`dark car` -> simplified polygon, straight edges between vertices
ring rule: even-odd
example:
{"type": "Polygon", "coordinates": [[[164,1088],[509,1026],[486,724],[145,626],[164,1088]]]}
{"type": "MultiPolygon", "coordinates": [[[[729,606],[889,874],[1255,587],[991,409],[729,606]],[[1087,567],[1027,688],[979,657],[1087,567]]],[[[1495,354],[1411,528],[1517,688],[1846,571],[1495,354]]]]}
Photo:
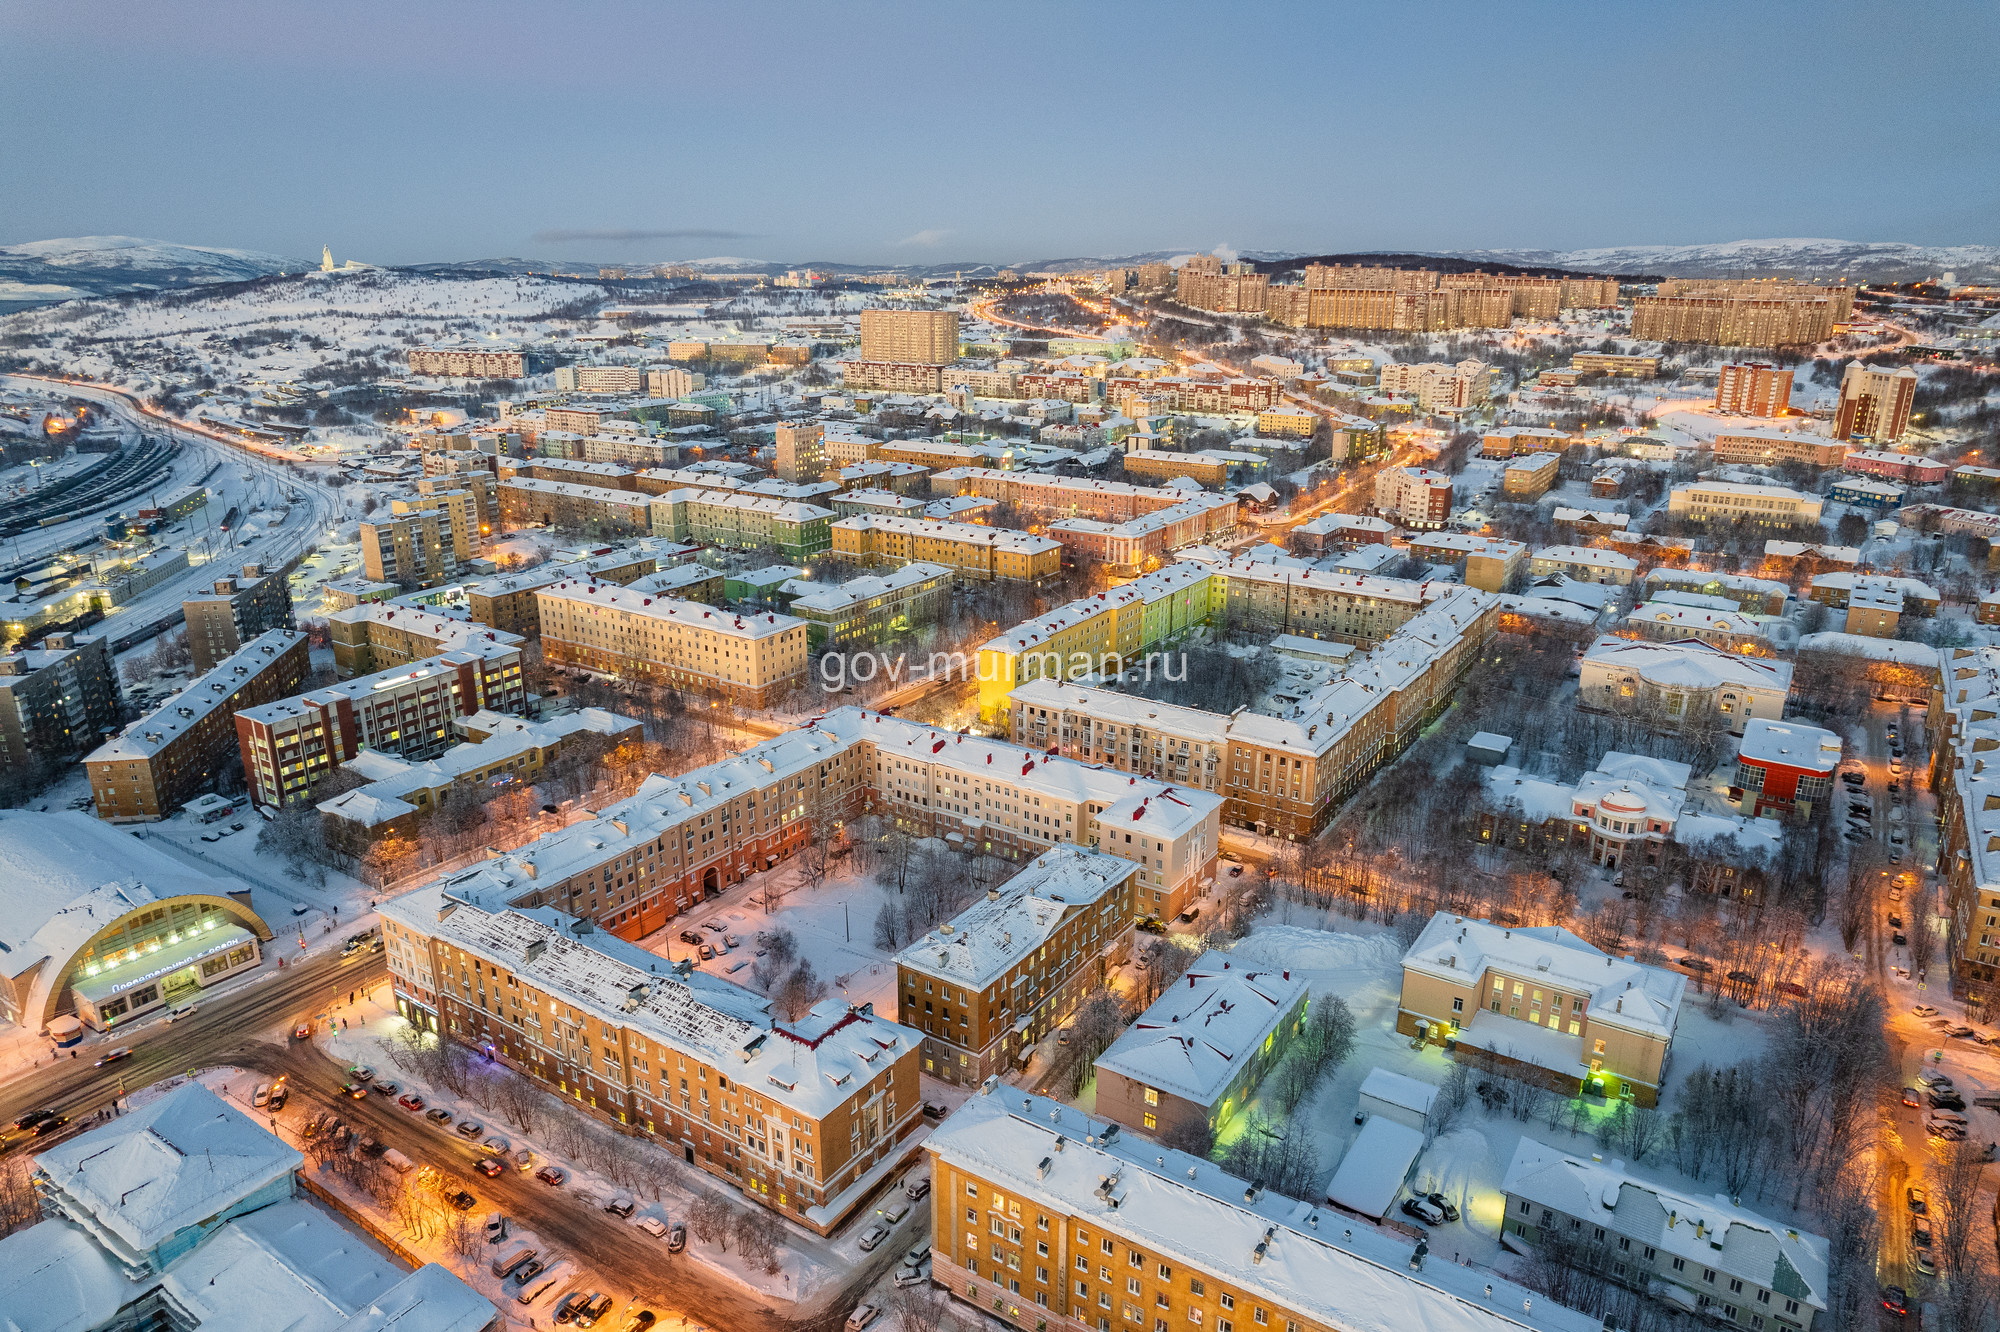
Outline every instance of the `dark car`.
{"type": "Polygon", "coordinates": [[[1906,945],[1908,941],[1905,935],[1902,932],[1898,931],[1892,934],[1892,943],[1899,946],[1906,945]]]}
{"type": "Polygon", "coordinates": [[[1892,928],[1900,930],[1904,927],[1904,922],[1900,915],[1894,914],[1890,914],[1887,918],[1887,922],[1892,928]]]}
{"type": "Polygon", "coordinates": [[[574,1320],[576,1326],[583,1328],[590,1328],[610,1314],[615,1302],[609,1294],[593,1292],[583,1305],[577,1308],[574,1320]]]}
{"type": "Polygon", "coordinates": [[[68,1115],[55,1115],[38,1122],[31,1131],[35,1137],[45,1136],[58,1130],[71,1121],[68,1115]]]}
{"type": "Polygon", "coordinates": [[[479,1121],[466,1120],[458,1123],[454,1131],[461,1136],[469,1138],[479,1137],[483,1132],[483,1126],[479,1121]]]}
{"type": "Polygon", "coordinates": [[[450,1122],[453,1116],[449,1110],[439,1107],[426,1112],[426,1118],[437,1125],[442,1126],[450,1122]]]}
{"type": "Polygon", "coordinates": [[[1445,1223],[1447,1219],[1443,1209],[1425,1198],[1412,1197],[1404,1200],[1400,1208],[1404,1214],[1430,1225],[1440,1225],[1445,1223]]]}
{"type": "Polygon", "coordinates": [[[1443,1212],[1448,1222],[1456,1222],[1460,1216],[1460,1209],[1442,1194],[1437,1192],[1433,1192],[1426,1195],[1427,1200],[1443,1212]]]}
{"type": "Polygon", "coordinates": [[[1678,960],[1678,964],[1691,971],[1707,973],[1713,970],[1713,965],[1703,959],[1692,957],[1684,957],[1678,960]]]}
{"type": "Polygon", "coordinates": [[[1921,1103],[1920,1095],[1917,1089],[1912,1087],[1904,1087],[1901,1091],[1901,1101],[1903,1105],[1911,1107],[1918,1107],[1921,1103]]]}
{"type": "Polygon", "coordinates": [[[377,1081],[372,1084],[371,1090],[377,1095],[394,1097],[398,1092],[398,1084],[388,1081],[377,1081]]]}
{"type": "Polygon", "coordinates": [[[12,1127],[16,1130],[24,1130],[31,1129],[44,1120],[56,1117],[54,1112],[47,1109],[39,1109],[30,1112],[15,1121],[12,1127]]]}
{"type": "Polygon", "coordinates": [[[475,1169],[484,1176],[490,1178],[497,1177],[504,1173],[505,1167],[498,1161],[489,1157],[481,1160],[476,1164],[475,1169]]]}
{"type": "Polygon", "coordinates": [[[567,1177],[565,1171],[558,1167],[546,1165],[536,1172],[535,1177],[540,1181],[551,1186],[561,1185],[567,1177]]]}
{"type": "Polygon", "coordinates": [[[687,1226],[679,1221],[671,1224],[668,1241],[668,1253],[679,1253],[685,1248],[687,1240],[687,1226]]]}
{"type": "Polygon", "coordinates": [[[1899,1316],[1904,1316],[1908,1312],[1906,1292],[1899,1286],[1887,1286],[1882,1289],[1881,1302],[1884,1309],[1899,1316]]]}
{"type": "Polygon", "coordinates": [[[1947,1088],[1931,1092],[1927,1098],[1930,1108],[1958,1111],[1965,1109],[1965,1099],[1955,1090],[1947,1088]]]}
{"type": "Polygon", "coordinates": [[[623,1328],[623,1332],[646,1332],[653,1327],[657,1320],[656,1315],[649,1310],[640,1310],[631,1314],[623,1328]]]}
{"type": "Polygon", "coordinates": [[[468,1192],[461,1190],[449,1196],[448,1200],[453,1208],[460,1211],[469,1211],[477,1205],[477,1199],[468,1192]]]}

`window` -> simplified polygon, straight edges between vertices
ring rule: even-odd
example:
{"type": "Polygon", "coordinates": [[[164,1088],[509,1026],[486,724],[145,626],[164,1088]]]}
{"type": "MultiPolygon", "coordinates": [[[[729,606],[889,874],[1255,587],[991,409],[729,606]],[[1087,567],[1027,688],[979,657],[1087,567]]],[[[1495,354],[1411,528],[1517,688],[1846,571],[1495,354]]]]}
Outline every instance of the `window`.
{"type": "Polygon", "coordinates": [[[1149,1087],[1145,1087],[1143,1097],[1145,1104],[1156,1107],[1159,1103],[1159,1093],[1157,1089],[1149,1087]]]}
{"type": "Polygon", "coordinates": [[[1191,1278],[1189,1284],[1190,1293],[1196,1296],[1205,1296],[1205,1283],[1200,1279],[1191,1278]]]}
{"type": "Polygon", "coordinates": [[[1157,1120],[1155,1115],[1150,1112],[1146,1112],[1143,1117],[1144,1128],[1149,1131],[1157,1128],[1157,1120]]]}
{"type": "Polygon", "coordinates": [[[1225,1310],[1233,1310],[1235,1306],[1235,1300],[1233,1295],[1228,1293],[1222,1293],[1219,1297],[1220,1306],[1225,1310]]]}
{"type": "Polygon", "coordinates": [[[1187,1321],[1193,1324],[1200,1325],[1203,1321],[1203,1311],[1198,1307],[1191,1306],[1187,1310],[1187,1321]]]}
{"type": "Polygon", "coordinates": [[[1253,1306],[1253,1322],[1261,1326],[1268,1324],[1268,1312],[1263,1306],[1253,1306]]]}
{"type": "Polygon", "coordinates": [[[1739,1279],[1731,1278],[1729,1282],[1729,1288],[1732,1293],[1740,1294],[1743,1289],[1743,1282],[1739,1279]]]}
{"type": "Polygon", "coordinates": [[[1087,1255],[1078,1254],[1075,1259],[1075,1265],[1077,1270],[1087,1273],[1090,1269],[1090,1264],[1087,1255]]]}
{"type": "Polygon", "coordinates": [[[1462,997],[1454,997],[1452,1001],[1452,1011],[1457,1012],[1463,1012],[1464,1002],[1462,997]]]}
{"type": "Polygon", "coordinates": [[[1685,1260],[1678,1256],[1672,1259],[1671,1265],[1673,1270],[1677,1272],[1681,1272],[1685,1271],[1685,1260]]]}
{"type": "Polygon", "coordinates": [[[1131,1267],[1136,1268],[1141,1268],[1144,1264],[1144,1255],[1136,1251],[1128,1252],[1128,1262],[1131,1267]]]}

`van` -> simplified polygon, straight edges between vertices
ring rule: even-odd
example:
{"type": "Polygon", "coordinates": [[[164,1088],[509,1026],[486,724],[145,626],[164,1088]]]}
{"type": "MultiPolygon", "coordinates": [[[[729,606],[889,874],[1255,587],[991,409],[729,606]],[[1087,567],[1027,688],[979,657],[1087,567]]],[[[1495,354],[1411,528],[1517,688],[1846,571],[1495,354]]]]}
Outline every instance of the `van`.
{"type": "Polygon", "coordinates": [[[400,1174],[408,1174],[414,1167],[409,1158],[398,1150],[391,1148],[383,1153],[382,1160],[400,1174]]]}
{"type": "Polygon", "coordinates": [[[493,1259],[490,1265],[491,1274],[498,1278],[504,1278],[512,1274],[516,1269],[537,1256],[538,1250],[526,1241],[520,1241],[508,1249],[504,1250],[493,1259]]]}
{"type": "Polygon", "coordinates": [[[270,1098],[272,1085],[268,1082],[259,1082],[253,1092],[252,1103],[254,1107],[260,1108],[266,1106],[270,1098]]]}
{"type": "Polygon", "coordinates": [[[565,1260],[551,1266],[524,1285],[516,1298],[518,1303],[525,1305],[533,1303],[558,1285],[572,1278],[577,1273],[574,1264],[565,1260]]]}

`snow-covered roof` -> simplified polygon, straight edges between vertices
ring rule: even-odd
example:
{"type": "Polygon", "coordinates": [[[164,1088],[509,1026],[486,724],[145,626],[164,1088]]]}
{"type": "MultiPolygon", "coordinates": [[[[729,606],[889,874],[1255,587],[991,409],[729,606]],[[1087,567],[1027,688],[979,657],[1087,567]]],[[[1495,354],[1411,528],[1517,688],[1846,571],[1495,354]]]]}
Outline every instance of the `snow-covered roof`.
{"type": "Polygon", "coordinates": [[[1477,986],[1489,969],[1520,978],[1546,977],[1546,982],[1588,994],[1591,1022],[1663,1039],[1672,1037],[1687,982],[1683,975],[1608,955],[1563,927],[1506,927],[1441,911],[1433,916],[1403,959],[1403,968],[1467,987],[1477,986]]]}
{"type": "Polygon", "coordinates": [[[1309,989],[1305,978],[1282,971],[1254,971],[1233,967],[1227,953],[1209,952],[1197,959],[1182,979],[1172,984],[1095,1062],[1096,1069],[1108,1070],[1203,1106],[1211,1106],[1248,1065],[1264,1041],[1299,1004],[1309,989]]]}
{"type": "Polygon", "coordinates": [[[144,1288],[127,1278],[126,1269],[78,1225],[57,1216],[27,1227],[0,1239],[0,1328],[7,1332],[90,1332],[114,1325],[117,1316],[144,1288]]]}
{"type": "Polygon", "coordinates": [[[921,1041],[917,1032],[836,1000],[824,1001],[797,1023],[778,1022],[762,997],[704,972],[677,975],[666,960],[549,907],[518,909],[507,904],[523,887],[482,867],[384,902],[379,911],[413,931],[507,968],[526,983],[599,1020],[715,1066],[795,1112],[820,1119],[921,1041]]]}
{"type": "Polygon", "coordinates": [[[1913,666],[1926,671],[1938,670],[1939,650],[1924,644],[1835,631],[1806,634],[1800,639],[1798,651],[1827,651],[1913,666]]]}
{"type": "Polygon", "coordinates": [[[1725,1195],[1698,1196],[1637,1179],[1621,1163],[1566,1153],[1523,1135],[1501,1186],[1510,1199],[1524,1199],[1644,1244],[1660,1252],[1749,1282],[1822,1311],[1827,1308],[1829,1244],[1824,1237],[1781,1224],[1732,1203],[1725,1195]]]}
{"type": "Polygon", "coordinates": [[[1941,599],[1936,589],[1919,579],[1879,574],[1867,574],[1851,571],[1829,571],[1814,576],[1810,585],[1815,592],[1823,589],[1854,592],[1864,590],[1893,593],[1902,598],[1934,603],[1941,599]]]}
{"type": "Polygon", "coordinates": [[[1061,549],[1060,543],[1044,536],[1013,530],[971,524],[914,518],[897,515],[863,514],[833,523],[834,528],[852,531],[886,531],[910,536],[984,545],[1032,554],[1061,549]]]}
{"type": "MultiPolygon", "coordinates": [[[[261,1208],[223,1225],[194,1249],[176,1258],[160,1277],[160,1286],[177,1307],[188,1311],[202,1332],[249,1332],[280,1325],[288,1332],[332,1332],[345,1326],[356,1309],[397,1286],[406,1275],[363,1237],[345,1230],[319,1209],[303,1201],[286,1201],[261,1208]]],[[[451,1282],[492,1314],[492,1306],[454,1277],[451,1282]]]]}
{"type": "Polygon", "coordinates": [[[1342,1332],[1499,1332],[1503,1329],[1531,1329],[1535,1332],[1600,1332],[1600,1323],[1488,1272],[1432,1258],[1413,1271],[1411,1244],[1374,1227],[1350,1225],[1334,1212],[1254,1189],[1211,1162],[1126,1134],[1051,1100],[1002,1088],[970,1098],[935,1130],[925,1145],[939,1160],[977,1174],[1026,1199],[1035,1199],[1093,1229],[1122,1236],[1133,1248],[1203,1272],[1342,1332]]]}
{"type": "Polygon", "coordinates": [[[1712,689],[1731,686],[1788,692],[1793,672],[1792,663],[1766,658],[1755,658],[1730,653],[1700,641],[1648,642],[1607,636],[1599,639],[1585,652],[1584,665],[1628,671],[1659,687],[1712,689]]]}
{"type": "Polygon", "coordinates": [[[129,1264],[181,1230],[199,1224],[302,1165],[304,1156],[197,1082],[187,1082],[155,1100],[37,1155],[38,1174],[48,1181],[49,1195],[64,1215],[93,1232],[129,1264]]]}
{"type": "Polygon", "coordinates": [[[1554,620],[1581,626],[1595,625],[1599,617],[1599,611],[1573,601],[1553,596],[1508,594],[1499,598],[1500,610],[1538,619],[1554,620]]]}
{"type": "Polygon", "coordinates": [[[1426,1116],[1440,1091],[1435,1084],[1379,1067],[1373,1067],[1364,1079],[1359,1090],[1359,1096],[1412,1110],[1426,1116]]]}
{"type": "Polygon", "coordinates": [[[1557,523],[1599,525],[1622,529],[1628,526],[1630,519],[1628,514],[1584,508],[1557,506],[1552,513],[1552,520],[1557,523]]]}
{"type": "Polygon", "coordinates": [[[86,757],[85,763],[131,760],[148,761],[165,746],[199,724],[204,717],[232,704],[241,685],[269,666],[299,636],[295,630],[273,629],[257,637],[110,739],[106,740],[86,757]]]}
{"type": "Polygon", "coordinates": [[[1766,765],[1780,765],[1821,773],[1831,773],[1839,764],[1842,754],[1842,738],[1834,732],[1796,722],[1785,722],[1753,717],[1746,723],[1738,754],[1744,760],[1766,765]]]}
{"type": "MultiPolygon", "coordinates": [[[[1104,535],[1116,538],[1139,538],[1186,520],[1227,508],[1233,514],[1237,502],[1233,497],[1196,493],[1179,503],[1115,524],[1092,519],[1074,518],[1056,520],[1046,524],[1048,532],[1071,532],[1104,535]]],[[[1178,478],[1170,486],[1190,479],[1178,478]]],[[[1199,483],[1191,482],[1198,493],[1199,483]]]]}
{"type": "Polygon", "coordinates": [[[1061,922],[1122,888],[1137,875],[1137,862],[1065,844],[1043,853],[1001,887],[896,954],[897,966],[974,989],[982,988],[1047,942],[1061,922]]]}
{"type": "Polygon", "coordinates": [[[918,561],[881,574],[863,575],[834,586],[797,584],[807,589],[792,602],[793,610],[806,609],[825,614],[839,614],[871,598],[889,596],[938,578],[949,577],[952,571],[944,566],[918,561]]]}
{"type": "Polygon", "coordinates": [[[1639,562],[1631,557],[1600,548],[1565,545],[1557,545],[1542,548],[1534,552],[1532,558],[1536,561],[1601,569],[1624,570],[1636,570],[1639,562]]]}
{"type": "Polygon", "coordinates": [[[427,1263],[358,1309],[332,1332],[479,1332],[495,1321],[496,1307],[449,1270],[437,1263],[427,1263]]]}
{"type": "Polygon", "coordinates": [[[1424,1134],[1417,1129],[1383,1115],[1369,1116],[1328,1183],[1326,1197],[1336,1205],[1378,1220],[1391,1210],[1395,1197],[1424,1146],[1424,1134]]]}
{"type": "Polygon", "coordinates": [[[1087,621],[1120,605],[1151,602],[1191,588],[1210,577],[1209,569],[1177,564],[1170,565],[1108,591],[1077,600],[1017,625],[983,645],[982,649],[1013,653],[1028,651],[1044,643],[1063,630],[1087,621]]]}
{"type": "MultiPolygon", "coordinates": [[[[579,580],[568,580],[535,592],[538,603],[557,601],[575,602],[593,608],[614,609],[676,627],[683,626],[750,641],[774,637],[791,629],[803,627],[804,622],[791,616],[773,612],[740,613],[631,588],[579,580]]],[[[794,569],[788,577],[800,572],[794,569]]]]}

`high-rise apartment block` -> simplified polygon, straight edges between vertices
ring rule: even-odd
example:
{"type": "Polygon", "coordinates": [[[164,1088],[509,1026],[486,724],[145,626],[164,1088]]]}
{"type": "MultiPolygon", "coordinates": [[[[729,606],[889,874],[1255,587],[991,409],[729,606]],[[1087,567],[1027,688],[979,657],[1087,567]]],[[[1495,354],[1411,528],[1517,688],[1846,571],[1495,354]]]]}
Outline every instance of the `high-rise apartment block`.
{"type": "Polygon", "coordinates": [[[436,377],[517,379],[527,373],[526,354],[518,348],[484,347],[475,344],[461,345],[437,344],[410,350],[407,357],[410,374],[436,377]]]}
{"type": "Polygon", "coordinates": [[[795,484],[818,481],[824,469],[824,427],[817,423],[781,423],[776,429],[774,472],[782,480],[795,484]]]}
{"type": "Polygon", "coordinates": [[[244,644],[270,630],[294,627],[293,608],[288,585],[282,573],[265,573],[260,564],[245,564],[239,577],[219,577],[209,590],[182,601],[195,669],[205,672],[241,649],[244,644]]]}
{"type": "Polygon", "coordinates": [[[1415,528],[1437,528],[1450,517],[1453,490],[1450,477],[1442,473],[1419,467],[1391,467],[1377,474],[1375,490],[1375,506],[1378,514],[1399,519],[1404,525],[1415,528]]]}
{"type": "Polygon", "coordinates": [[[631,588],[572,579],[536,593],[544,659],[552,664],[572,664],[634,680],[661,683],[731,699],[752,707],[766,707],[805,681],[809,641],[806,623],[789,615],[738,613],[631,588]]]}
{"type": "Polygon", "coordinates": [[[1880,442],[1892,442],[1901,438],[1908,426],[1917,378],[1917,372],[1908,366],[1892,370],[1875,368],[1857,362],[1849,365],[1843,375],[1833,434],[1837,440],[1868,439],[1880,442]]]}
{"type": "Polygon", "coordinates": [[[1855,289],[1790,283],[1677,280],[1660,284],[1657,295],[1634,298],[1631,336],[1645,341],[1688,341],[1724,346],[1772,347],[1816,343],[1831,337],[1836,327],[1848,321],[1855,289]]]}
{"type": "Polygon", "coordinates": [[[1729,363],[1720,368],[1715,403],[1716,409],[1748,415],[1772,417],[1783,415],[1788,410],[1795,371],[1765,363],[1729,363]]]}
{"type": "Polygon", "coordinates": [[[1490,370],[1484,363],[1469,359],[1454,365],[1439,363],[1413,364],[1386,364],[1380,369],[1379,386],[1384,393],[1401,393],[1415,396],[1424,411],[1455,410],[1484,404],[1490,397],[1490,370]]]}
{"type": "Polygon", "coordinates": [[[958,358],[959,316],[954,310],[913,310],[865,309],[860,314],[861,360],[869,362],[886,362],[938,366],[949,365],[958,358]]]}
{"type": "Polygon", "coordinates": [[[646,373],[645,391],[648,396],[662,398],[682,398],[705,387],[705,376],[677,367],[650,368],[646,373]]]}
{"type": "Polygon", "coordinates": [[[449,508],[396,513],[388,518],[365,521],[359,525],[365,577],[371,581],[414,586],[436,585],[456,573],[458,537],[453,530],[453,516],[449,508]]]}
{"type": "Polygon", "coordinates": [[[1189,259],[1179,272],[1176,296],[1178,301],[1193,308],[1223,313],[1265,313],[1270,278],[1241,264],[1223,265],[1216,256],[1198,255],[1189,259]]]}
{"type": "Polygon", "coordinates": [[[0,773],[18,773],[38,759],[56,760],[93,746],[122,720],[123,701],[106,637],[52,632],[34,648],[0,654],[0,773]]]}

